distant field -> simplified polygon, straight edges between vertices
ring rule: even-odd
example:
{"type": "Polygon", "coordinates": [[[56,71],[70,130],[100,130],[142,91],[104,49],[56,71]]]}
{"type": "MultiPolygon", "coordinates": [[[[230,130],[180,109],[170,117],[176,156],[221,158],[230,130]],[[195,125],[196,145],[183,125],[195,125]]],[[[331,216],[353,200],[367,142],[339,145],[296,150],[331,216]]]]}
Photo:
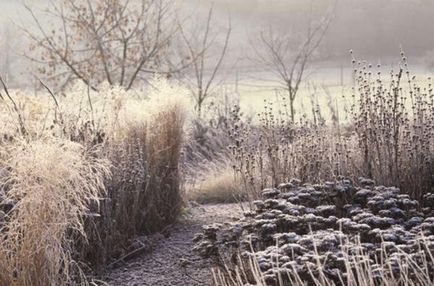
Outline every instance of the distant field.
{"type": "MultiPolygon", "coordinates": [[[[299,92],[295,101],[295,107],[298,115],[305,114],[311,119],[313,109],[319,106],[322,114],[326,119],[330,119],[330,106],[339,111],[340,120],[346,121],[346,108],[351,105],[351,90],[353,85],[352,74],[352,69],[348,68],[319,68],[308,72],[308,75],[302,84],[299,92]]],[[[253,72],[249,71],[245,73],[239,72],[238,79],[238,88],[235,80],[231,81],[220,89],[219,94],[227,94],[229,97],[239,95],[239,103],[243,111],[249,114],[256,114],[264,109],[264,101],[274,101],[278,98],[282,99],[287,94],[281,89],[279,89],[278,84],[271,73],[263,72],[253,72]]],[[[417,82],[422,86],[427,86],[429,77],[433,75],[433,71],[421,65],[415,65],[410,70],[411,74],[416,76],[417,82]]],[[[391,69],[397,70],[397,67],[389,66],[381,69],[383,82],[388,80],[391,69]]],[[[405,79],[402,84],[403,88],[407,84],[405,79]]],[[[430,83],[434,83],[433,78],[430,83]]],[[[375,73],[379,70],[374,69],[375,73]]]]}

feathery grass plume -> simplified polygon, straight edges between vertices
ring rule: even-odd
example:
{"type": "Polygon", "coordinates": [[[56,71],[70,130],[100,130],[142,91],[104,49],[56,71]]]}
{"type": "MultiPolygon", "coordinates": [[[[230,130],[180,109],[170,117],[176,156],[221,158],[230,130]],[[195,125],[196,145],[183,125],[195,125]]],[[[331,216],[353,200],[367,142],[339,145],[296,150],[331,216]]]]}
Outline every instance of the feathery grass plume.
{"type": "Polygon", "coordinates": [[[0,101],[2,121],[0,145],[2,175],[0,179],[3,189],[0,194],[0,205],[10,201],[13,208],[5,220],[0,221],[2,225],[0,275],[3,285],[60,285],[79,280],[80,272],[76,265],[102,266],[130,250],[132,240],[139,234],[155,231],[174,221],[181,207],[180,176],[178,166],[183,140],[186,111],[185,105],[187,93],[183,88],[161,79],[155,79],[149,89],[142,92],[127,92],[122,88],[102,85],[97,92],[77,84],[72,91],[61,94],[34,97],[19,92],[11,93],[28,132],[25,137],[20,132],[15,112],[7,101],[0,101]],[[101,189],[107,191],[100,196],[101,189]],[[107,176],[110,170],[112,177],[107,176]]]}
{"type": "Polygon", "coordinates": [[[7,213],[7,218],[0,232],[0,285],[67,285],[80,274],[79,268],[72,258],[72,244],[69,233],[73,231],[85,237],[83,218],[89,214],[89,204],[93,202],[97,203],[104,191],[104,179],[109,176],[109,162],[103,159],[99,159],[95,150],[85,150],[81,144],[58,138],[47,137],[39,139],[18,140],[8,144],[2,144],[0,154],[2,174],[0,178],[1,189],[7,201],[12,205],[12,209],[7,213]]]}

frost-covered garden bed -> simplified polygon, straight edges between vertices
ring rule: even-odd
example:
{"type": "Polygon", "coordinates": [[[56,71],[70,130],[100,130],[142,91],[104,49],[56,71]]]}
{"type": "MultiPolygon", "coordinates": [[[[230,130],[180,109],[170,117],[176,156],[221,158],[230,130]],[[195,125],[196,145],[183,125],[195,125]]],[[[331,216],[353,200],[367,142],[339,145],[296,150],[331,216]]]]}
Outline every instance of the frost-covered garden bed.
{"type": "Polygon", "coordinates": [[[425,194],[422,201],[412,200],[407,194],[402,194],[398,188],[378,186],[371,180],[361,178],[357,187],[350,180],[344,180],[314,185],[301,185],[300,181],[293,180],[274,189],[267,189],[262,192],[263,199],[253,202],[253,209],[245,213],[243,218],[236,222],[210,225],[203,228],[203,232],[195,237],[196,244],[195,249],[204,257],[214,257],[220,264],[229,280],[240,280],[235,285],[254,284],[283,285],[309,283],[317,284],[321,281],[340,285],[354,283],[377,284],[387,280],[403,284],[412,283],[426,285],[434,281],[434,194],[425,194]]]}

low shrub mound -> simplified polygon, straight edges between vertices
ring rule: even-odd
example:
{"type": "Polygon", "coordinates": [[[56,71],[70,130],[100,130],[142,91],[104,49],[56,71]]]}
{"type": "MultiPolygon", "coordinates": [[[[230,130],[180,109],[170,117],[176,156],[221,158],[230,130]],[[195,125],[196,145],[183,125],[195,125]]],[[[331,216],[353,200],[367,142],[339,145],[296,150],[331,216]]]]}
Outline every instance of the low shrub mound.
{"type": "Polygon", "coordinates": [[[263,199],[254,202],[254,210],[245,213],[244,217],[238,221],[225,226],[217,225],[204,226],[203,232],[195,236],[195,249],[204,257],[214,257],[223,267],[225,274],[216,275],[217,284],[225,285],[297,285],[379,285],[387,283],[429,285],[434,281],[434,194],[428,193],[420,203],[394,187],[374,186],[374,181],[360,178],[361,187],[357,187],[349,180],[302,186],[297,179],[273,189],[265,189],[262,193],[263,199]]]}

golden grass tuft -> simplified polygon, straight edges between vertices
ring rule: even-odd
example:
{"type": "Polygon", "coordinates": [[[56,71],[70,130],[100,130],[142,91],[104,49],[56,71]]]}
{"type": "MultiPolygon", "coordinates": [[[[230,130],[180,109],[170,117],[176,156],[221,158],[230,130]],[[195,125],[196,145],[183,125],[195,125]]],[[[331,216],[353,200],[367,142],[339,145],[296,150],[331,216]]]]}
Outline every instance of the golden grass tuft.
{"type": "Polygon", "coordinates": [[[203,204],[234,203],[245,199],[246,194],[243,191],[243,185],[234,175],[234,170],[229,167],[222,166],[221,168],[213,168],[204,172],[197,181],[188,185],[187,190],[187,198],[198,203],[203,204]]]}
{"type": "Polygon", "coordinates": [[[109,175],[109,161],[102,159],[98,159],[93,151],[85,150],[80,144],[57,138],[45,138],[27,141],[21,140],[8,145],[1,146],[1,158],[2,174],[0,178],[0,183],[7,199],[14,203],[0,234],[0,285],[67,285],[73,277],[75,268],[71,255],[69,232],[73,230],[84,236],[83,216],[88,212],[88,206],[90,202],[97,202],[104,190],[104,178],[109,175]]]}

